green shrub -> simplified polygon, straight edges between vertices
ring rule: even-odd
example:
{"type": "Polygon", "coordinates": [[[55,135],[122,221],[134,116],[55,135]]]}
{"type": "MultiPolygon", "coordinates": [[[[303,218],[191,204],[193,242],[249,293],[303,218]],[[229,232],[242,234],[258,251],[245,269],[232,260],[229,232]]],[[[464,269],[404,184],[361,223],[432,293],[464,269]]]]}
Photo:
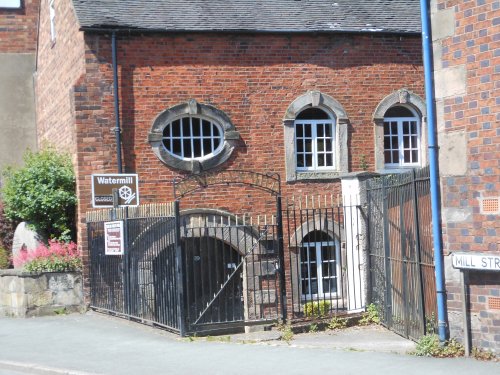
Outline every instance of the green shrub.
{"type": "Polygon", "coordinates": [[[3,202],[0,201],[0,247],[7,249],[11,249],[12,245],[15,228],[17,224],[5,216],[3,202]]]}
{"type": "Polygon", "coordinates": [[[347,327],[347,320],[346,318],[342,318],[335,316],[333,317],[332,317],[328,324],[328,329],[333,330],[342,329],[347,327]]]}
{"type": "Polygon", "coordinates": [[[465,352],[463,346],[459,342],[454,339],[450,339],[442,344],[440,343],[438,335],[434,334],[423,335],[418,341],[415,350],[412,354],[419,356],[446,357],[459,357],[463,356],[465,352]]]}
{"type": "Polygon", "coordinates": [[[43,236],[69,241],[74,231],[74,218],[76,202],[75,185],[75,178],[72,164],[68,155],[62,155],[51,149],[47,149],[37,153],[27,152],[24,157],[25,166],[18,169],[10,167],[4,171],[5,183],[2,191],[3,195],[5,214],[9,219],[16,221],[27,221],[43,236]]]}
{"type": "Polygon", "coordinates": [[[304,315],[307,317],[321,317],[325,316],[329,313],[331,306],[330,302],[326,300],[321,300],[323,301],[315,301],[307,302],[304,306],[304,315]]]}
{"type": "Polygon", "coordinates": [[[293,339],[294,335],[291,325],[289,324],[283,325],[285,324],[281,324],[277,326],[278,330],[282,332],[281,339],[289,344],[293,339]]]}
{"type": "Polygon", "coordinates": [[[308,329],[309,333],[315,333],[319,331],[319,329],[318,324],[313,323],[311,324],[310,324],[308,329]]]}
{"type": "Polygon", "coordinates": [[[380,316],[378,308],[375,304],[369,304],[367,307],[366,311],[363,315],[359,322],[359,323],[363,325],[374,324],[379,324],[380,322],[380,316]]]}
{"type": "Polygon", "coordinates": [[[6,269],[10,267],[10,252],[7,251],[4,247],[0,245],[0,269],[6,269]]]}

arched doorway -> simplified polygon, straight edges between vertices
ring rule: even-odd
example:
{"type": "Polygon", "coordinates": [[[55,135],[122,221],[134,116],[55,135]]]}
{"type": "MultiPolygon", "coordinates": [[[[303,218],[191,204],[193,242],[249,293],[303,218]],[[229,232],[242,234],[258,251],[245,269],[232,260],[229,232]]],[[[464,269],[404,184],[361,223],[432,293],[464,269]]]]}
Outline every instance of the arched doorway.
{"type": "Polygon", "coordinates": [[[185,292],[187,304],[189,322],[201,325],[224,322],[236,322],[244,319],[243,269],[243,267],[238,267],[242,259],[241,255],[229,244],[218,238],[214,237],[198,236],[200,237],[187,237],[183,239],[183,259],[186,269],[186,288],[185,292]]]}

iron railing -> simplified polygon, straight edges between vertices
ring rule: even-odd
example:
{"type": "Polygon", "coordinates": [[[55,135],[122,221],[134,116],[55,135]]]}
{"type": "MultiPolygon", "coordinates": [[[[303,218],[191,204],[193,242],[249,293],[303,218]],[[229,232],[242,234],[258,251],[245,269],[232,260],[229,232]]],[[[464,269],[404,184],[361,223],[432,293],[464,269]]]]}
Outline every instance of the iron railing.
{"type": "Polygon", "coordinates": [[[435,300],[435,283],[431,226],[431,214],[429,188],[429,169],[425,168],[406,173],[389,175],[367,181],[368,223],[370,254],[370,278],[369,299],[379,306],[383,324],[404,336],[416,339],[425,334],[426,324],[436,311],[435,300]]]}

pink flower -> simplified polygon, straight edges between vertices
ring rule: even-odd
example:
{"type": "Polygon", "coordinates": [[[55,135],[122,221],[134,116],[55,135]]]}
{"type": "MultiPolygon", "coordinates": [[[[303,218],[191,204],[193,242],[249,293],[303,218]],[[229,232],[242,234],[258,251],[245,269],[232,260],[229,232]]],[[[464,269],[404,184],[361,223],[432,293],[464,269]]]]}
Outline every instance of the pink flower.
{"type": "Polygon", "coordinates": [[[77,246],[74,242],[67,243],[54,240],[49,240],[48,245],[41,244],[34,249],[27,250],[24,246],[21,250],[13,259],[13,263],[16,268],[19,268],[32,261],[35,260],[51,258],[55,257],[70,260],[80,256],[77,246]]]}

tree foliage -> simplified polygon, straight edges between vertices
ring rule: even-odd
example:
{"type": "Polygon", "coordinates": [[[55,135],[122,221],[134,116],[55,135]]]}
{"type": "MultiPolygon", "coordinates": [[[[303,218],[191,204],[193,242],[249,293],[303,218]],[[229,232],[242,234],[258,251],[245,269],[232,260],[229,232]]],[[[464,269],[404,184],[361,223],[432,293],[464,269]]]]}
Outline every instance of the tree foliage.
{"type": "Polygon", "coordinates": [[[29,151],[24,156],[25,166],[18,169],[8,167],[4,173],[4,186],[2,190],[5,214],[11,220],[29,222],[41,234],[49,238],[55,238],[69,240],[74,232],[74,216],[76,203],[75,184],[75,177],[72,164],[68,155],[59,153],[52,149],[46,149],[36,153],[29,151]]]}

